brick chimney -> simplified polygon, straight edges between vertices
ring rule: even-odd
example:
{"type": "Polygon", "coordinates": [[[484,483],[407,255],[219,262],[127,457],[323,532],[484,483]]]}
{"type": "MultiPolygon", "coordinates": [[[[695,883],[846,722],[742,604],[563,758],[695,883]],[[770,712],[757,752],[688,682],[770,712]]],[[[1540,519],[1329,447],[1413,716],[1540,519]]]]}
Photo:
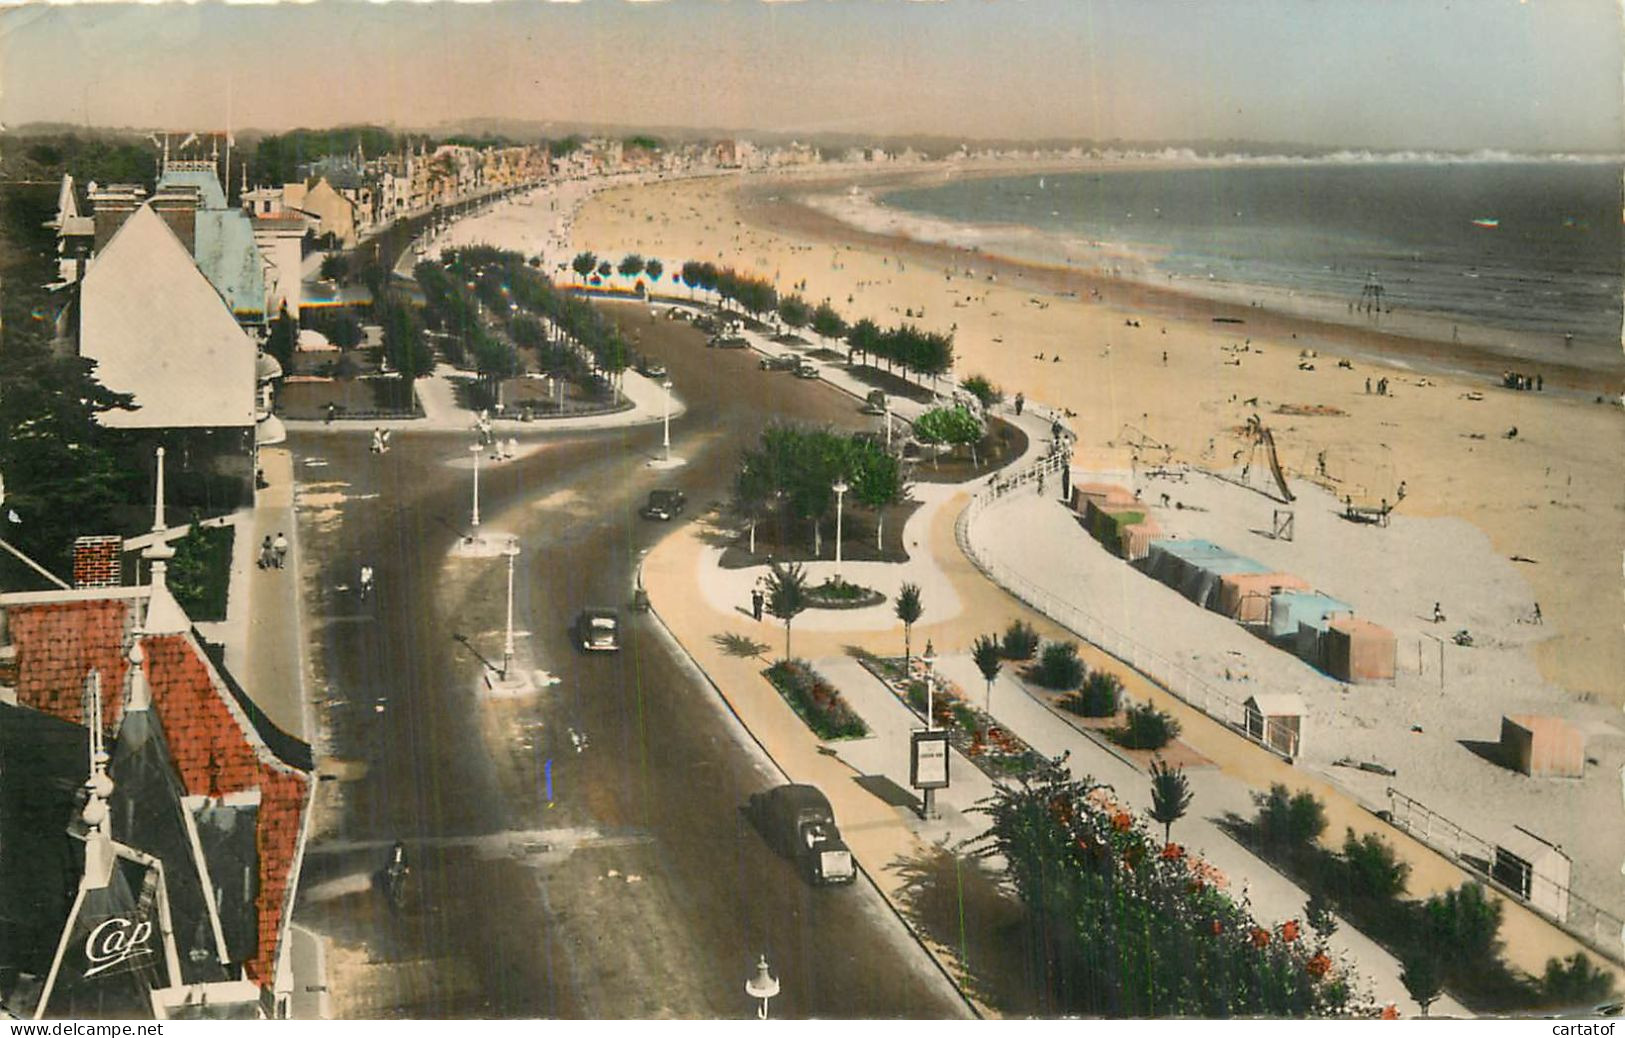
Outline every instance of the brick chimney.
{"type": "Polygon", "coordinates": [[[94,227],[94,251],[99,252],[146,197],[146,189],[140,185],[116,184],[101,186],[92,181],[88,186],[87,196],[93,209],[94,227]]]}
{"type": "Polygon", "coordinates": [[[75,588],[105,588],[122,586],[122,554],[123,538],[113,535],[80,536],[74,543],[73,568],[73,583],[75,588]]]}
{"type": "Polygon", "coordinates": [[[196,238],[196,213],[201,203],[201,191],[196,185],[176,184],[162,189],[152,197],[152,208],[168,225],[188,251],[195,254],[196,238]]]}

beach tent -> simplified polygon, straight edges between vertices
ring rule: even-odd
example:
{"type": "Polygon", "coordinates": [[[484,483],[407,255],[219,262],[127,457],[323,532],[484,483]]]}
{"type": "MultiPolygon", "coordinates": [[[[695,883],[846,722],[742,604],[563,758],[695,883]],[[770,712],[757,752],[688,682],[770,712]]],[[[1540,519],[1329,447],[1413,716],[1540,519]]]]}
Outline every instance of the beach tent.
{"type": "Polygon", "coordinates": [[[1582,777],[1585,760],[1585,737],[1583,733],[1560,718],[1536,715],[1503,715],[1500,741],[1503,758],[1508,767],[1533,777],[1582,777]]]}
{"type": "Polygon", "coordinates": [[[1271,594],[1270,599],[1269,632],[1272,639],[1287,639],[1298,635],[1300,624],[1307,623],[1317,631],[1324,631],[1331,617],[1340,614],[1353,614],[1353,608],[1348,604],[1317,591],[1282,591],[1271,594]]]}
{"type": "Polygon", "coordinates": [[[1119,484],[1096,482],[1079,482],[1073,478],[1070,506],[1081,515],[1085,514],[1088,506],[1091,502],[1101,505],[1111,504],[1124,505],[1137,503],[1132,491],[1119,484]]]}
{"type": "Polygon", "coordinates": [[[1146,517],[1145,505],[1139,501],[1119,502],[1099,502],[1091,498],[1085,498],[1084,524],[1094,538],[1113,552],[1121,555],[1125,529],[1142,523],[1146,517]]]}
{"type": "Polygon", "coordinates": [[[1396,639],[1391,630],[1366,620],[1347,615],[1331,618],[1322,637],[1321,653],[1324,667],[1332,676],[1350,682],[1393,680],[1395,673],[1396,639]]]}
{"type": "Polygon", "coordinates": [[[1247,732],[1251,737],[1290,758],[1294,758],[1299,755],[1306,711],[1304,702],[1298,695],[1286,693],[1260,693],[1249,697],[1244,704],[1247,732]]]}
{"type": "Polygon", "coordinates": [[[1154,540],[1149,544],[1142,568],[1149,576],[1171,587],[1179,588],[1189,570],[1186,563],[1191,560],[1216,557],[1226,554],[1225,550],[1212,542],[1200,539],[1168,539],[1154,540]]]}
{"type": "Polygon", "coordinates": [[[1496,881],[1512,891],[1536,909],[1561,922],[1567,919],[1571,865],[1569,857],[1558,847],[1547,842],[1520,826],[1514,826],[1497,841],[1492,875],[1496,881]]]}
{"type": "Polygon", "coordinates": [[[1119,555],[1132,562],[1145,558],[1151,542],[1163,538],[1164,534],[1156,520],[1148,515],[1139,522],[1122,527],[1120,532],[1119,555]]]}
{"type": "Polygon", "coordinates": [[[1293,574],[1277,572],[1258,573],[1238,572],[1222,575],[1217,594],[1209,603],[1211,608],[1241,623],[1257,624],[1266,622],[1269,618],[1272,593],[1277,591],[1290,590],[1308,590],[1309,584],[1293,574]]]}
{"type": "Polygon", "coordinates": [[[1252,559],[1221,549],[1219,553],[1194,556],[1182,560],[1184,570],[1179,585],[1179,590],[1196,604],[1205,608],[1214,600],[1220,584],[1225,576],[1243,573],[1268,573],[1269,568],[1252,559]]]}

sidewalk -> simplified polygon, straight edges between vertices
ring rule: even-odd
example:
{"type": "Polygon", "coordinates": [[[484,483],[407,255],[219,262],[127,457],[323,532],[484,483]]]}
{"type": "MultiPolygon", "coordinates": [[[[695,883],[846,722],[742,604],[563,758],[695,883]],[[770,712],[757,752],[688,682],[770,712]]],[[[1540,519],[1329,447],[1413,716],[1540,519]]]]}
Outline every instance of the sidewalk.
{"type": "MultiPolygon", "coordinates": [[[[715,685],[743,725],[793,780],[817,785],[828,795],[854,854],[886,898],[903,912],[904,867],[935,843],[955,844],[983,831],[983,819],[965,812],[993,786],[964,758],[954,760],[955,787],[939,795],[942,820],[925,824],[909,810],[889,804],[853,781],[854,773],[883,775],[907,789],[907,731],[918,723],[907,708],[849,657],[851,647],[891,656],[902,653],[902,625],[845,621],[829,626],[811,622],[815,614],[805,614],[792,628],[794,655],[808,659],[844,692],[875,733],[868,739],[821,745],[762,675],[765,659],[730,655],[721,644],[729,634],[767,643],[769,657],[779,656],[784,627],[776,622],[755,623],[741,608],[726,606],[738,576],[717,569],[701,523],[694,522],[660,543],[647,557],[642,577],[655,611],[715,685]]],[[[1027,619],[1048,639],[1069,635],[989,583],[957,549],[953,526],[968,497],[961,488],[948,488],[953,493],[928,512],[923,508],[908,528],[910,549],[921,548],[960,607],[949,615],[931,596],[924,596],[926,612],[913,635],[916,652],[930,639],[941,649],[962,650],[976,635],[1001,630],[1013,618],[1027,619]]],[[[1194,776],[1199,814],[1179,823],[1181,839],[1206,849],[1216,865],[1247,885],[1261,916],[1272,921],[1300,916],[1305,894],[1219,832],[1210,820],[1228,810],[1251,812],[1250,787],[1217,773],[1194,776]]],[[[1033,700],[1007,675],[994,688],[994,714],[1042,752],[1057,754],[1071,749],[1073,770],[1114,784],[1130,803],[1149,801],[1148,781],[1033,700]]],[[[1345,924],[1334,943],[1352,952],[1379,999],[1409,1006],[1392,959],[1345,924]]],[[[943,670],[970,691],[983,686],[968,659],[950,651],[943,670]]],[[[951,973],[958,973],[954,951],[927,943],[951,973]]],[[[889,616],[890,604],[872,612],[889,616]]]]}

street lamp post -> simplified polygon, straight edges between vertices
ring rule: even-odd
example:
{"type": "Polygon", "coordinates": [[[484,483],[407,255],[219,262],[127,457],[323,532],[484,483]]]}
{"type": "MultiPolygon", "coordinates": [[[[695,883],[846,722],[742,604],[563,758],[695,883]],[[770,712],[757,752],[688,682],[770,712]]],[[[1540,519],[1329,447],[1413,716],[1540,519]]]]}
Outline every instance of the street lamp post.
{"type": "MultiPolygon", "coordinates": [[[[936,661],[933,643],[929,639],[922,659],[925,670],[926,700],[926,732],[934,731],[934,665],[936,661]]],[[[929,787],[922,790],[922,818],[931,819],[936,817],[934,802],[935,798],[935,789],[929,787]]]]}
{"type": "Polygon", "coordinates": [[[477,443],[469,448],[473,458],[474,467],[473,472],[473,491],[471,525],[477,531],[480,524],[479,505],[479,467],[480,455],[483,449],[482,445],[477,443]]]}
{"type": "Polygon", "coordinates": [[[841,584],[842,546],[842,527],[844,495],[850,488],[844,480],[838,479],[831,488],[837,494],[837,523],[835,549],[835,570],[834,574],[836,584],[841,584]]]}
{"type": "Polygon", "coordinates": [[[520,552],[518,537],[513,537],[504,551],[508,561],[507,604],[506,629],[501,677],[505,681],[509,678],[511,666],[515,653],[515,642],[513,613],[514,605],[514,583],[515,561],[520,552]]]}
{"type": "Polygon", "coordinates": [[[884,403],[884,413],[883,417],[885,422],[886,444],[887,451],[890,452],[892,445],[892,431],[891,408],[889,396],[884,403]]]}
{"type": "Polygon", "coordinates": [[[670,379],[666,379],[662,384],[665,391],[663,427],[663,440],[664,458],[667,463],[671,461],[670,424],[671,392],[673,385],[670,379]]]}
{"type": "Polygon", "coordinates": [[[760,1020],[768,1020],[768,1001],[779,993],[780,987],[778,979],[771,974],[768,962],[764,954],[759,957],[756,975],[746,981],[744,986],[748,997],[761,1000],[757,1015],[760,1020]]]}

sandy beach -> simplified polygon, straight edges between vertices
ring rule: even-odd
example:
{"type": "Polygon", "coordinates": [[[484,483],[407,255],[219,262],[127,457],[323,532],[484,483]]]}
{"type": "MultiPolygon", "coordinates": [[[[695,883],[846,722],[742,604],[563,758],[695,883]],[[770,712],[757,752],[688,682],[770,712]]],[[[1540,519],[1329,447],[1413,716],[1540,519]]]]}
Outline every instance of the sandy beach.
{"type": "MultiPolygon", "coordinates": [[[[1504,391],[1492,375],[1504,362],[1452,343],[1432,343],[1312,322],[1014,262],[856,228],[790,199],[807,185],[790,177],[728,177],[611,189],[593,196],[573,222],[571,247],[614,258],[631,251],[661,258],[672,271],[688,259],[708,260],[767,277],[812,301],[828,299],[850,320],[868,316],[885,326],[904,320],[955,334],[957,376],[982,373],[1013,395],[1075,412],[1079,465],[1128,469],[1136,447],[1142,463],[1184,462],[1219,471],[1234,467],[1247,417],[1257,412],[1272,430],[1289,477],[1318,481],[1331,492],[1373,506],[1406,488],[1402,515],[1459,517],[1483,532],[1500,556],[1530,560],[1518,564],[1545,619],[1544,637],[1528,647],[1544,680],[1579,698],[1625,704],[1625,608],[1617,562],[1625,542],[1625,497],[1617,465],[1625,422],[1617,402],[1595,403],[1612,378],[1604,372],[1543,366],[1548,382],[1572,385],[1570,393],[1504,391]],[[1366,381],[1388,380],[1389,394],[1366,393],[1366,381]],[[1215,324],[1211,318],[1239,314],[1247,324],[1215,324]],[[1316,415],[1275,414],[1280,409],[1322,408],[1316,415]]],[[[1418,567],[1429,561],[1396,551],[1394,566],[1418,567]]]]}

